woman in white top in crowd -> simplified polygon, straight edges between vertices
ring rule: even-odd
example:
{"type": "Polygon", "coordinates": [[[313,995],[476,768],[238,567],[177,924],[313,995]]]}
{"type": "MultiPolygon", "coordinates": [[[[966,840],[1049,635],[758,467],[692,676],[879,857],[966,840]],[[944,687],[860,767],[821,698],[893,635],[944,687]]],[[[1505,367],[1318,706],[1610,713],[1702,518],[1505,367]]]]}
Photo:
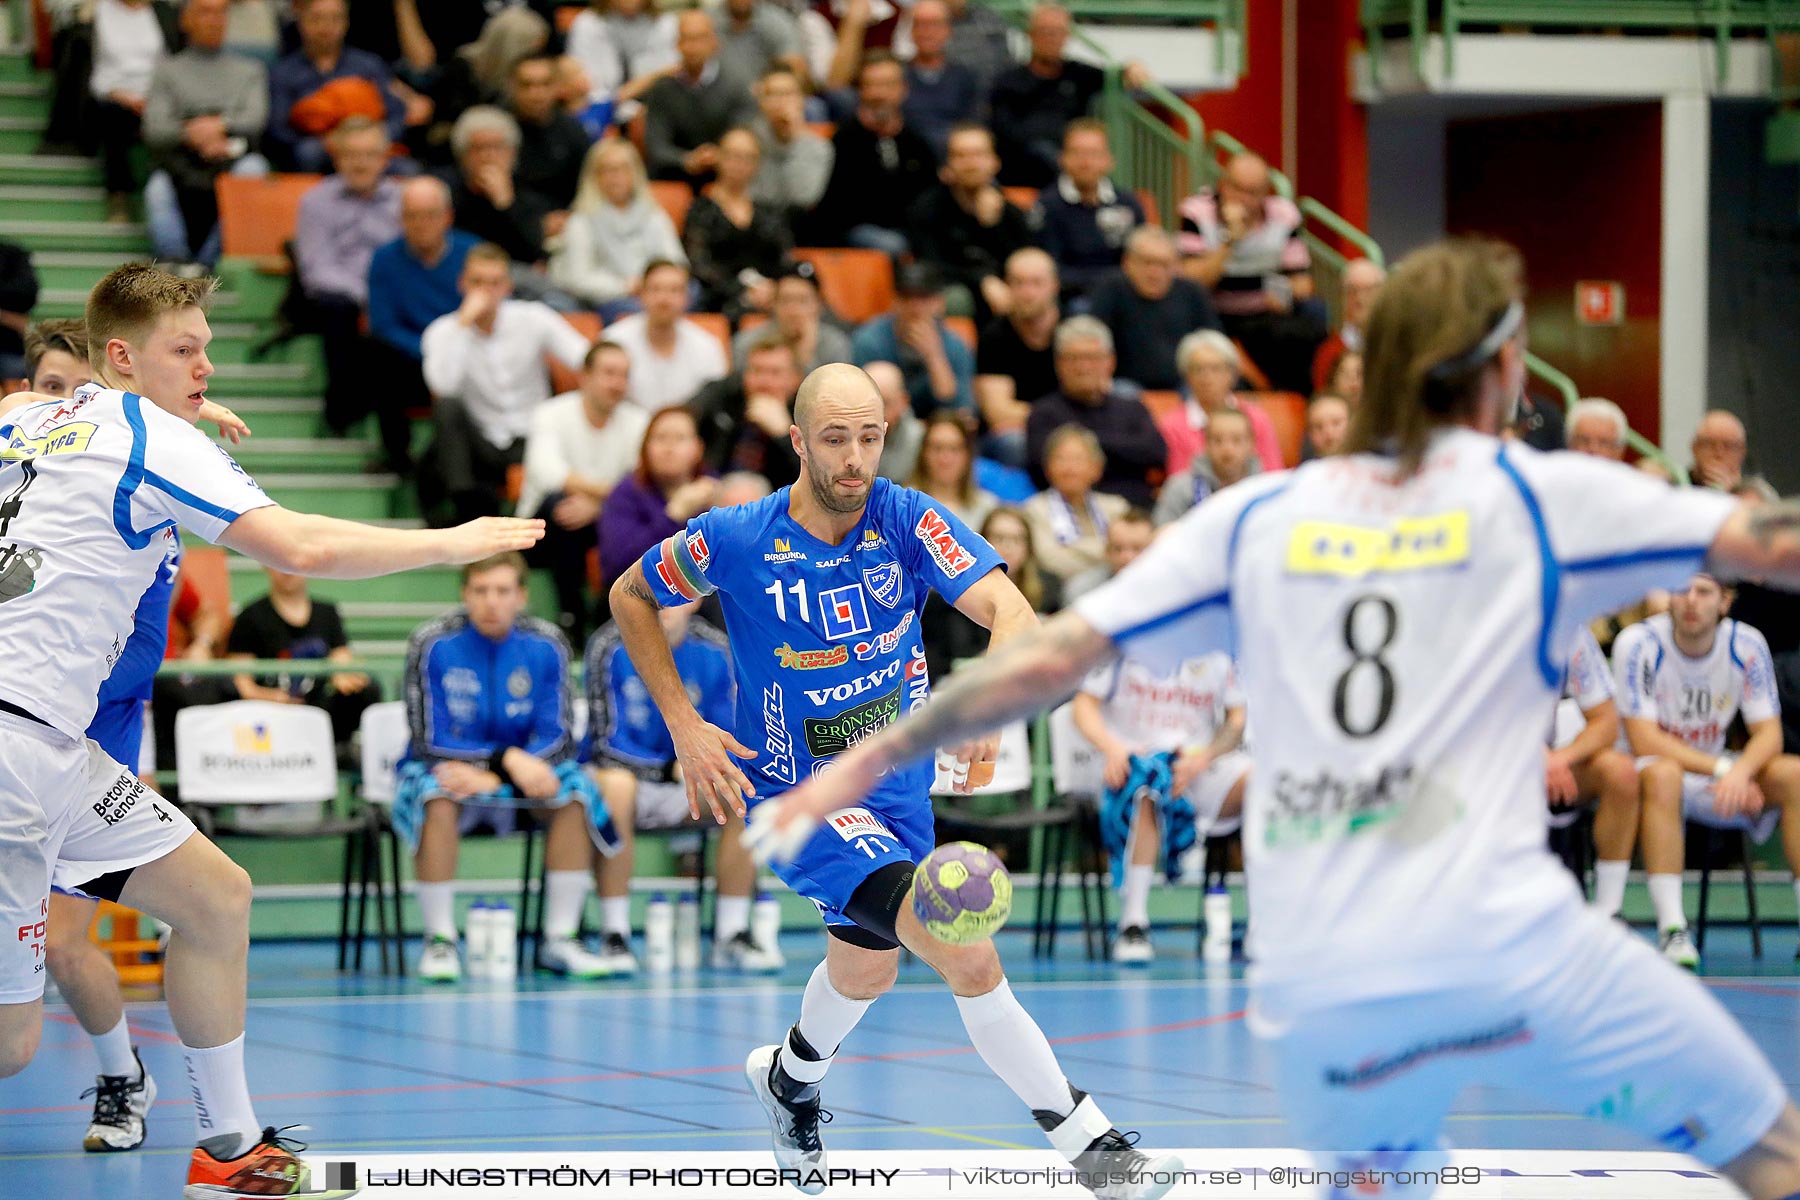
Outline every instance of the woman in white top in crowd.
{"type": "Polygon", "coordinates": [[[651,195],[642,161],[631,141],[615,137],[594,144],[588,155],[571,216],[550,262],[550,278],[559,287],[597,309],[606,322],[642,309],[636,296],[645,264],[660,258],[685,264],[687,259],[672,221],[651,195]]]}
{"type": "Polygon", "coordinates": [[[130,220],[130,197],[141,189],[131,162],[132,149],[140,139],[141,121],[155,67],[166,51],[165,30],[150,0],[98,0],[93,13],[93,64],[88,87],[97,103],[94,121],[102,153],[104,182],[108,196],[108,222],[122,223],[130,220]]]}

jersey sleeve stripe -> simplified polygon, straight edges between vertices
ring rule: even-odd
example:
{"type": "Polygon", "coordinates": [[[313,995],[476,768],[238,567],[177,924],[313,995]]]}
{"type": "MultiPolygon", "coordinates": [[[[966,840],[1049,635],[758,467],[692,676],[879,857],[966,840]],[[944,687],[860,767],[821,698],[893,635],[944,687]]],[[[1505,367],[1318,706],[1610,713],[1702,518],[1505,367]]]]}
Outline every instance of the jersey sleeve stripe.
{"type": "Polygon", "coordinates": [[[683,533],[677,533],[667,540],[667,546],[672,550],[675,563],[699,595],[710,595],[716,590],[707,579],[704,566],[695,555],[692,537],[683,533]]]}
{"type": "Polygon", "coordinates": [[[132,446],[126,469],[121,477],[114,496],[113,517],[116,530],[129,548],[142,550],[162,529],[174,527],[175,522],[164,521],[141,533],[134,528],[131,518],[131,501],[144,477],[146,427],[139,406],[142,399],[133,392],[122,392],[121,407],[132,436],[132,446]]]}
{"type": "Polygon", "coordinates": [[[703,593],[681,564],[680,559],[681,552],[678,548],[682,537],[676,533],[662,543],[656,570],[661,581],[668,590],[687,601],[699,600],[703,593]]]}
{"type": "Polygon", "coordinates": [[[1540,553],[1542,574],[1541,587],[1542,612],[1537,651],[1539,669],[1547,686],[1557,688],[1562,673],[1556,663],[1550,647],[1560,589],[1561,568],[1554,555],[1548,536],[1546,523],[1537,498],[1502,446],[1496,457],[1497,464],[1519,493],[1533,526],[1540,553]]]}
{"type": "Polygon", "coordinates": [[[1142,636],[1210,607],[1229,604],[1229,595],[1228,591],[1220,591],[1184,606],[1112,634],[1111,639],[1116,646],[1135,638],[1142,636]]]}
{"type": "Polygon", "coordinates": [[[1689,559],[1702,560],[1709,550],[1709,546],[1680,546],[1641,550],[1629,553],[1577,560],[1562,564],[1561,570],[1572,573],[1580,573],[1609,570],[1652,563],[1689,559]]]}
{"type": "Polygon", "coordinates": [[[236,520],[242,513],[220,507],[200,498],[153,472],[145,471],[143,475],[143,481],[157,488],[190,508],[229,523],[236,520]]]}

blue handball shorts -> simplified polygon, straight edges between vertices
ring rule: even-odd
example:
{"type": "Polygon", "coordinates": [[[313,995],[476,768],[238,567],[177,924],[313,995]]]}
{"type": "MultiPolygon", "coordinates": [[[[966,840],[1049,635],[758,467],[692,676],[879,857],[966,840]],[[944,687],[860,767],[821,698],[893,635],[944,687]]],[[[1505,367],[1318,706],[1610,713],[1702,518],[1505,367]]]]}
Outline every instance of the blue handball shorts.
{"type": "MultiPolygon", "coordinates": [[[[814,903],[828,926],[855,926],[844,911],[854,892],[867,877],[890,863],[918,863],[936,847],[934,816],[929,797],[922,789],[914,796],[872,796],[863,806],[835,812],[791,862],[773,865],[774,872],[791,889],[814,903]]],[[[771,798],[759,797],[758,804],[771,798]]]]}

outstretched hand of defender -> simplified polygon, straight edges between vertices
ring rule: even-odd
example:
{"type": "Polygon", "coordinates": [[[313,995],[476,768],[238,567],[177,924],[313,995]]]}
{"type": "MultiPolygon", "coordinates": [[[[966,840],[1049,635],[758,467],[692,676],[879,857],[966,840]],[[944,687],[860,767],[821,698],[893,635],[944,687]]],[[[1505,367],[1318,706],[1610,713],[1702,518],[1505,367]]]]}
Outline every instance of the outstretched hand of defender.
{"type": "Polygon", "coordinates": [[[444,560],[452,565],[478,561],[498,553],[527,550],[544,536],[545,522],[538,518],[483,517],[444,531],[449,540],[444,560]]]}
{"type": "Polygon", "coordinates": [[[861,804],[873,789],[877,776],[868,766],[866,757],[853,751],[834,760],[834,766],[779,798],[758,805],[747,821],[744,843],[758,862],[790,861],[800,852],[826,814],[861,804]]]}
{"type": "Polygon", "coordinates": [[[205,400],[199,410],[197,420],[216,424],[221,435],[229,439],[234,445],[240,443],[244,437],[251,436],[251,431],[246,422],[231,410],[211,400],[205,400]]]}
{"type": "Polygon", "coordinates": [[[746,811],[745,799],[756,796],[755,788],[734,759],[753,759],[758,753],[742,745],[727,731],[705,721],[696,721],[671,732],[691,815],[696,820],[700,819],[702,801],[709,807],[716,822],[726,824],[728,811],[742,817],[746,811]]]}

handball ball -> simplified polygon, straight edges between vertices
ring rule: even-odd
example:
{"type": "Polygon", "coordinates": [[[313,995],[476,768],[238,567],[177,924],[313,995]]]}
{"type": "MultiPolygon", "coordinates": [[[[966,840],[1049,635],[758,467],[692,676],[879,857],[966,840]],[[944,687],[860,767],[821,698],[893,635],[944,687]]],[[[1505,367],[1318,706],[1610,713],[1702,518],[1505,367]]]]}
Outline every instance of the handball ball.
{"type": "Polygon", "coordinates": [[[936,938],[951,945],[967,945],[992,935],[1003,925],[1011,910],[1013,886],[999,859],[986,847],[962,840],[937,847],[916,870],[912,885],[913,910],[922,925],[936,938]]]}

